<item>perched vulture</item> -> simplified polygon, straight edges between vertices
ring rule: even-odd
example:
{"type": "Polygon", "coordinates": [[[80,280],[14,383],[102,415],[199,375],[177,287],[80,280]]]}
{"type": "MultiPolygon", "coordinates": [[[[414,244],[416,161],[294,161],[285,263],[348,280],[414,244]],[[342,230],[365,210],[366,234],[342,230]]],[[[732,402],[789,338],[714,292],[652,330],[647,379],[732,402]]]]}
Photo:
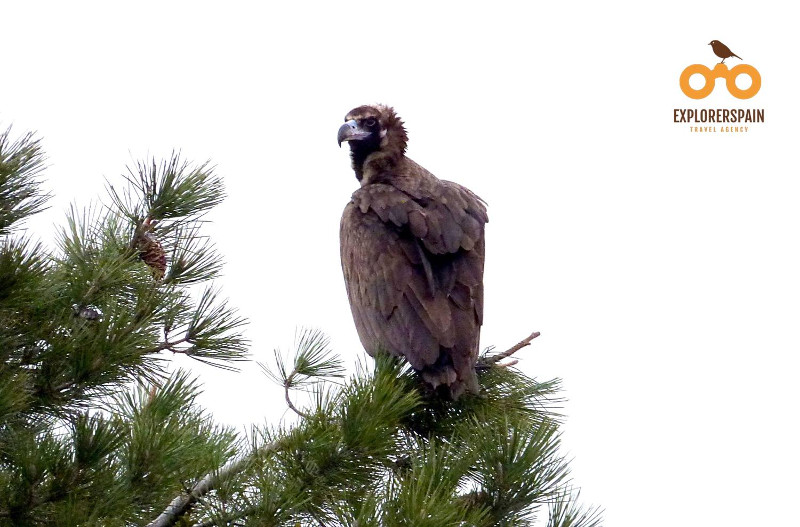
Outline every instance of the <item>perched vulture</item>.
{"type": "Polygon", "coordinates": [[[483,314],[484,226],[488,220],[485,204],[477,195],[461,185],[439,179],[405,155],[407,136],[403,123],[390,106],[360,106],[349,112],[338,132],[338,143],[349,142],[353,168],[360,185],[345,208],[340,225],[341,258],[346,287],[359,338],[369,354],[382,350],[396,356],[404,356],[434,390],[455,400],[464,392],[478,393],[479,387],[475,370],[483,314]]]}

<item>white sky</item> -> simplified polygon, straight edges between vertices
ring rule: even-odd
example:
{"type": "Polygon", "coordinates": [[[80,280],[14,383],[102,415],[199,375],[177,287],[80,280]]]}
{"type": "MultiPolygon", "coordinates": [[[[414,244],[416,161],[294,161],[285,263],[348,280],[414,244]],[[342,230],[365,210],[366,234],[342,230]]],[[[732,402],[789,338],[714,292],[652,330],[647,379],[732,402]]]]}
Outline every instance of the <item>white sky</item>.
{"type": "MultiPolygon", "coordinates": [[[[800,309],[800,173],[797,161],[799,130],[796,18],[766,2],[668,2],[657,8],[634,2],[432,4],[347,1],[269,5],[137,2],[125,8],[112,3],[4,2],[0,38],[0,126],[39,131],[49,156],[46,187],[57,195],[50,210],[30,226],[48,240],[70,201],[85,204],[103,192],[104,177],[117,181],[126,164],[149,155],[166,156],[174,147],[198,163],[210,158],[224,177],[230,197],[213,215],[209,232],[226,258],[223,292],[250,319],[253,359],[268,360],[274,347],[289,348],[297,325],[323,329],[349,364],[362,354],[344,293],[338,254],[338,228],[341,211],[356,185],[346,148],[337,149],[335,135],[347,110],[362,103],[383,102],[395,106],[411,132],[408,155],[440,177],[465,184],[489,202],[483,346],[508,347],[535,329],[543,335],[521,355],[523,371],[540,378],[563,377],[568,399],[564,441],[585,501],[605,506],[607,526],[742,525],[786,524],[798,490],[797,376],[800,309]],[[729,95],[722,80],[708,99],[691,101],[677,87],[681,70],[692,63],[715,64],[708,41],[718,38],[760,71],[764,83],[757,97],[742,102],[729,95]],[[767,121],[740,135],[694,134],[672,120],[673,108],[765,108],[767,121]]],[[[252,363],[239,374],[195,366],[206,387],[203,401],[221,421],[237,425],[288,418],[281,395],[252,363]]]]}

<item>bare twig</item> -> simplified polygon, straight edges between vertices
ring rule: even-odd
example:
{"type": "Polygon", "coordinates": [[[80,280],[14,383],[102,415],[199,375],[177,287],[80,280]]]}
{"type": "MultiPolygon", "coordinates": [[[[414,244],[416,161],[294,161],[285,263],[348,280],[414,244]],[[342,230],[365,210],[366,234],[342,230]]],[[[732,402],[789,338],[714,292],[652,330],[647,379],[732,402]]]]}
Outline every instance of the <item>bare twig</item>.
{"type": "MultiPolygon", "coordinates": [[[[504,359],[509,357],[521,349],[531,344],[532,340],[540,336],[540,332],[533,332],[533,333],[507,350],[503,352],[485,358],[484,362],[490,365],[495,364],[504,359]]],[[[514,359],[509,363],[504,364],[501,366],[508,367],[517,363],[518,359],[514,359]]]]}
{"type": "Polygon", "coordinates": [[[500,367],[504,367],[505,368],[513,366],[519,363],[519,360],[517,359],[511,359],[510,361],[505,363],[500,364],[496,364],[500,367]]]}

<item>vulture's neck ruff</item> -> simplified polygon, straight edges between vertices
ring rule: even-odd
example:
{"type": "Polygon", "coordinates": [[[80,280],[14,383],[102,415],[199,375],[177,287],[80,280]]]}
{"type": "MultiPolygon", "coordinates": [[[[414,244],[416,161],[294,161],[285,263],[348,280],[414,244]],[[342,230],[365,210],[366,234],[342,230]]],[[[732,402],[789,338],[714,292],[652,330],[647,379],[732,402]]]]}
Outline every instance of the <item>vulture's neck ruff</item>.
{"type": "Polygon", "coordinates": [[[345,118],[345,124],[339,129],[339,142],[346,141],[350,143],[352,167],[358,180],[362,185],[378,182],[393,174],[397,165],[404,155],[407,141],[407,135],[402,121],[389,106],[379,105],[375,106],[364,106],[354,109],[345,118]]]}

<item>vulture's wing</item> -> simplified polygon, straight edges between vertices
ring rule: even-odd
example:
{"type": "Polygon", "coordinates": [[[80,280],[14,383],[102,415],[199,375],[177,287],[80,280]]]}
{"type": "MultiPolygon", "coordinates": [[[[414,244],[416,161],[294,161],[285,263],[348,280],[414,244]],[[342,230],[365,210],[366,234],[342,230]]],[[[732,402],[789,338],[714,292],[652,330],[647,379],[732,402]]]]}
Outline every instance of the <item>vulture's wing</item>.
{"type": "MultiPolygon", "coordinates": [[[[388,184],[370,184],[355,192],[343,215],[341,226],[341,257],[349,299],[360,338],[369,353],[383,349],[394,355],[404,355],[414,368],[433,375],[473,377],[483,308],[484,225],[487,220],[485,206],[479,198],[467,189],[454,183],[440,181],[435,192],[411,196],[388,184]]],[[[455,378],[440,378],[439,382],[452,384],[455,378]]]]}

